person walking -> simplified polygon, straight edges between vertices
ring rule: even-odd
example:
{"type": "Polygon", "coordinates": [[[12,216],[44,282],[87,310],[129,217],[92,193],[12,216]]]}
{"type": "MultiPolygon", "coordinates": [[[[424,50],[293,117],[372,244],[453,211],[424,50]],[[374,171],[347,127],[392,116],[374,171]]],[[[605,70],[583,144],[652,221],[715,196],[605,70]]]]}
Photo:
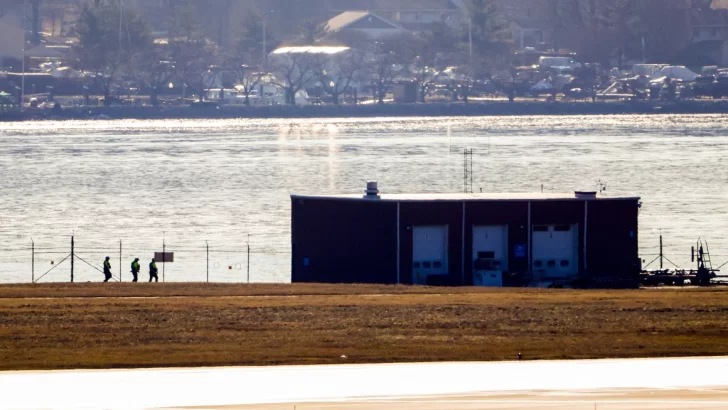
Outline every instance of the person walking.
{"type": "Polygon", "coordinates": [[[131,282],[137,282],[138,280],[138,274],[140,270],[139,258],[135,258],[133,262],[131,264],[131,272],[133,276],[133,281],[131,282]]]}
{"type": "Polygon", "coordinates": [[[105,278],[104,282],[108,282],[112,277],[111,270],[110,257],[108,256],[107,255],[103,264],[103,271],[105,278]]]}
{"type": "Polygon", "coordinates": [[[157,283],[158,281],[158,274],[157,276],[158,270],[156,264],[155,259],[152,259],[149,265],[149,271],[150,277],[149,282],[152,282],[153,278],[157,283]]]}

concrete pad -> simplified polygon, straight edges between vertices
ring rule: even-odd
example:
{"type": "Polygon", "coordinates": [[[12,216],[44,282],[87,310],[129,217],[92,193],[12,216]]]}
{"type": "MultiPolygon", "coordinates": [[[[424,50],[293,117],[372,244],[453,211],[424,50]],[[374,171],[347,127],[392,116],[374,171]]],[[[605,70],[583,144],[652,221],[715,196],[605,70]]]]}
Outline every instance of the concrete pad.
{"type": "Polygon", "coordinates": [[[551,361],[438,363],[206,368],[0,372],[0,408],[26,409],[49,408],[173,408],[307,409],[437,410],[442,409],[595,409],[609,410],[644,409],[728,409],[728,357],[713,358],[637,359],[571,361],[551,361]]]}

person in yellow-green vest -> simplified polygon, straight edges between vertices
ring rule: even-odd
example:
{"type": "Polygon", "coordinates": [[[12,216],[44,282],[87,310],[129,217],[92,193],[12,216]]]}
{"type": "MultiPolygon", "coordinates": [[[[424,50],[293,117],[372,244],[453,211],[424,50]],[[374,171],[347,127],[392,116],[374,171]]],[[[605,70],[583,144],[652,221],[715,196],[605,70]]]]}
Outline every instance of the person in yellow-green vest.
{"type": "Polygon", "coordinates": [[[155,259],[152,259],[149,265],[149,271],[150,277],[149,282],[152,282],[153,278],[157,283],[158,281],[158,276],[157,274],[158,270],[156,264],[155,259]]]}
{"type": "Polygon", "coordinates": [[[133,262],[131,264],[131,272],[133,276],[133,282],[137,282],[138,280],[138,274],[140,270],[139,258],[135,258],[133,262]]]}
{"type": "Polygon", "coordinates": [[[103,264],[103,271],[105,278],[104,282],[108,282],[112,277],[111,270],[110,256],[106,256],[105,260],[103,264]]]}

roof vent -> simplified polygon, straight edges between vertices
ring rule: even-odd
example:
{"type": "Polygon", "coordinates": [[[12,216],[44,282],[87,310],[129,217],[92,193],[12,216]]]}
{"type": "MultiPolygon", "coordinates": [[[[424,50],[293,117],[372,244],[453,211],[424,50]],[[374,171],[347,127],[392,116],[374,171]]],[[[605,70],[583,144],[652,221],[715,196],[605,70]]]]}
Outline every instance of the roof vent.
{"type": "Polygon", "coordinates": [[[575,191],[575,196],[576,198],[589,199],[594,199],[598,196],[596,191],[575,191]]]}
{"type": "Polygon", "coordinates": [[[365,190],[366,195],[363,197],[367,198],[371,198],[378,199],[381,197],[379,196],[378,183],[375,181],[368,181],[366,187],[366,192],[365,190]]]}

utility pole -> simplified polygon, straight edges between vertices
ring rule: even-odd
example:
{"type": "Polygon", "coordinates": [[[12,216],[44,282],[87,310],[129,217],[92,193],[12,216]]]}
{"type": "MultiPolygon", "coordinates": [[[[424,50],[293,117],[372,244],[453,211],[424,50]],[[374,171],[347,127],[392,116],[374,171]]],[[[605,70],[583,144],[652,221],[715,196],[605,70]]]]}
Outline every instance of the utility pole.
{"type": "Polygon", "coordinates": [[[247,247],[247,283],[250,283],[250,234],[248,234],[247,247]]]}
{"type": "Polygon", "coordinates": [[[74,246],[75,248],[74,236],[72,236],[71,241],[71,256],[70,254],[71,262],[71,283],[75,282],[74,281],[74,253],[75,251],[74,246]]]}
{"type": "Polygon", "coordinates": [[[32,283],[35,283],[34,274],[34,242],[32,238],[31,237],[31,241],[32,247],[31,245],[32,257],[32,283]]]}
{"type": "Polygon", "coordinates": [[[663,268],[663,239],[662,234],[660,234],[659,241],[659,252],[660,266],[660,270],[664,269],[663,268]]]}
{"type": "Polygon", "coordinates": [[[122,241],[120,238],[119,249],[119,281],[121,284],[122,280],[122,241]]]}
{"type": "Polygon", "coordinates": [[[209,282],[209,244],[207,240],[206,242],[206,280],[208,284],[209,282]]]}
{"type": "Polygon", "coordinates": [[[472,65],[473,48],[472,37],[472,15],[468,13],[468,25],[469,45],[469,64],[472,65]]]}

